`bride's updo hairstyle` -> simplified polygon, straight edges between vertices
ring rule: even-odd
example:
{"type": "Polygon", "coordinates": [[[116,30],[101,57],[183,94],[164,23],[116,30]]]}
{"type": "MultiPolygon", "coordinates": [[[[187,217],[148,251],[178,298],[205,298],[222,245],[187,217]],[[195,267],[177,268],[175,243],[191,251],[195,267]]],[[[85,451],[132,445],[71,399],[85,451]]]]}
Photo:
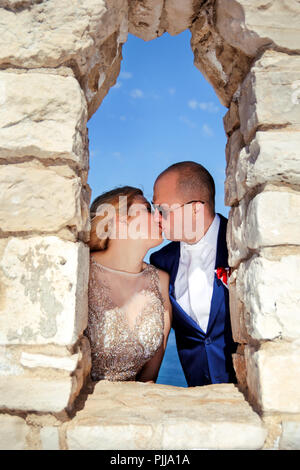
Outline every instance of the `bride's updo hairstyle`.
{"type": "Polygon", "coordinates": [[[102,205],[109,204],[115,209],[111,219],[112,222],[115,213],[119,212],[120,204],[120,196],[126,196],[127,206],[127,213],[134,200],[135,197],[139,196],[143,196],[143,192],[141,189],[129,186],[122,186],[106,192],[96,197],[90,207],[90,219],[91,223],[90,240],[88,243],[91,251],[97,251],[101,250],[103,251],[107,249],[109,241],[109,236],[111,229],[111,225],[109,221],[103,226],[103,230],[99,233],[99,222],[109,215],[104,210],[104,214],[97,213],[97,209],[102,205]]]}

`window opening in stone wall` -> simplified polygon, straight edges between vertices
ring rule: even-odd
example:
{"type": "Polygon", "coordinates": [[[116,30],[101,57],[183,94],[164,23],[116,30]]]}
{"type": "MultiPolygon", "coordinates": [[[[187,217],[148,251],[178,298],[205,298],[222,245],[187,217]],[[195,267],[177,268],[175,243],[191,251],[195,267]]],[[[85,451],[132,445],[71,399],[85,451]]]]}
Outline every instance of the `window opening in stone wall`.
{"type": "MultiPolygon", "coordinates": [[[[193,64],[194,58],[190,45],[191,32],[187,30],[176,36],[171,36],[167,33],[156,39],[147,42],[129,34],[127,42],[123,46],[121,68],[117,82],[109,91],[98,110],[88,121],[90,154],[89,184],[92,190],[91,202],[101,193],[119,186],[129,185],[141,188],[146,198],[151,202],[153,183],[158,174],[170,165],[179,161],[190,160],[200,163],[210,172],[214,179],[216,187],[215,211],[228,217],[229,208],[224,205],[225,153],[226,137],[223,126],[222,119],[227,110],[220,102],[212,87],[193,64]]],[[[177,354],[174,330],[171,329],[165,354],[156,383],[187,387],[186,381],[177,354]]],[[[145,261],[149,262],[150,254],[170,242],[164,239],[163,244],[148,251],[145,261]]]]}

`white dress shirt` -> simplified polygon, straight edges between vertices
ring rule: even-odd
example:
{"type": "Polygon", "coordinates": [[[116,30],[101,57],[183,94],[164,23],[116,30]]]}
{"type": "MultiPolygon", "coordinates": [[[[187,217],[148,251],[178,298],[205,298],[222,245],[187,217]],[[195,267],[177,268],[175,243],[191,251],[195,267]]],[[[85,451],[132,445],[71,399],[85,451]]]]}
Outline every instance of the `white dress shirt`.
{"type": "Polygon", "coordinates": [[[208,324],[214,280],[214,275],[217,245],[217,240],[220,223],[220,217],[216,213],[213,221],[205,235],[197,243],[191,244],[184,242],[180,242],[180,257],[178,270],[174,286],[176,300],[186,313],[191,316],[196,323],[206,332],[208,324]]]}

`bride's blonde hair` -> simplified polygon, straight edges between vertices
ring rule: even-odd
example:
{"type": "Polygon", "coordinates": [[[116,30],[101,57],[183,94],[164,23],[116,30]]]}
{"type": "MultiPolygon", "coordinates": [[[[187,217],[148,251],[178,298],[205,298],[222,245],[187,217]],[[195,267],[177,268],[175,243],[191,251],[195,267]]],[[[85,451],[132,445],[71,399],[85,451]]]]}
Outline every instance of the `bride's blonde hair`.
{"type": "Polygon", "coordinates": [[[108,248],[110,228],[109,226],[109,222],[105,224],[101,233],[97,233],[97,225],[106,215],[98,215],[97,212],[98,207],[103,204],[109,204],[113,206],[116,211],[118,211],[120,206],[120,196],[127,196],[127,212],[133,201],[136,196],[143,196],[143,192],[141,189],[129,186],[122,186],[106,192],[96,197],[90,207],[90,217],[91,225],[89,246],[91,251],[105,250],[108,248]]]}

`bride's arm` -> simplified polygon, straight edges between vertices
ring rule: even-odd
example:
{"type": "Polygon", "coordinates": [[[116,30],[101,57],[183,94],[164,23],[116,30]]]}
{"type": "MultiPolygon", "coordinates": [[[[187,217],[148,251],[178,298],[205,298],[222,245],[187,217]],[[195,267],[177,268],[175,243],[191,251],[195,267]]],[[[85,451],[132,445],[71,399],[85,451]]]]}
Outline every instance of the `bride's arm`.
{"type": "Polygon", "coordinates": [[[146,363],[142,369],[137,375],[136,381],[155,383],[157,379],[160,367],[163,359],[172,322],[172,307],[169,298],[169,274],[159,269],[158,270],[160,279],[161,291],[164,301],[165,310],[164,315],[164,334],[163,341],[160,347],[154,356],[146,363]]]}

